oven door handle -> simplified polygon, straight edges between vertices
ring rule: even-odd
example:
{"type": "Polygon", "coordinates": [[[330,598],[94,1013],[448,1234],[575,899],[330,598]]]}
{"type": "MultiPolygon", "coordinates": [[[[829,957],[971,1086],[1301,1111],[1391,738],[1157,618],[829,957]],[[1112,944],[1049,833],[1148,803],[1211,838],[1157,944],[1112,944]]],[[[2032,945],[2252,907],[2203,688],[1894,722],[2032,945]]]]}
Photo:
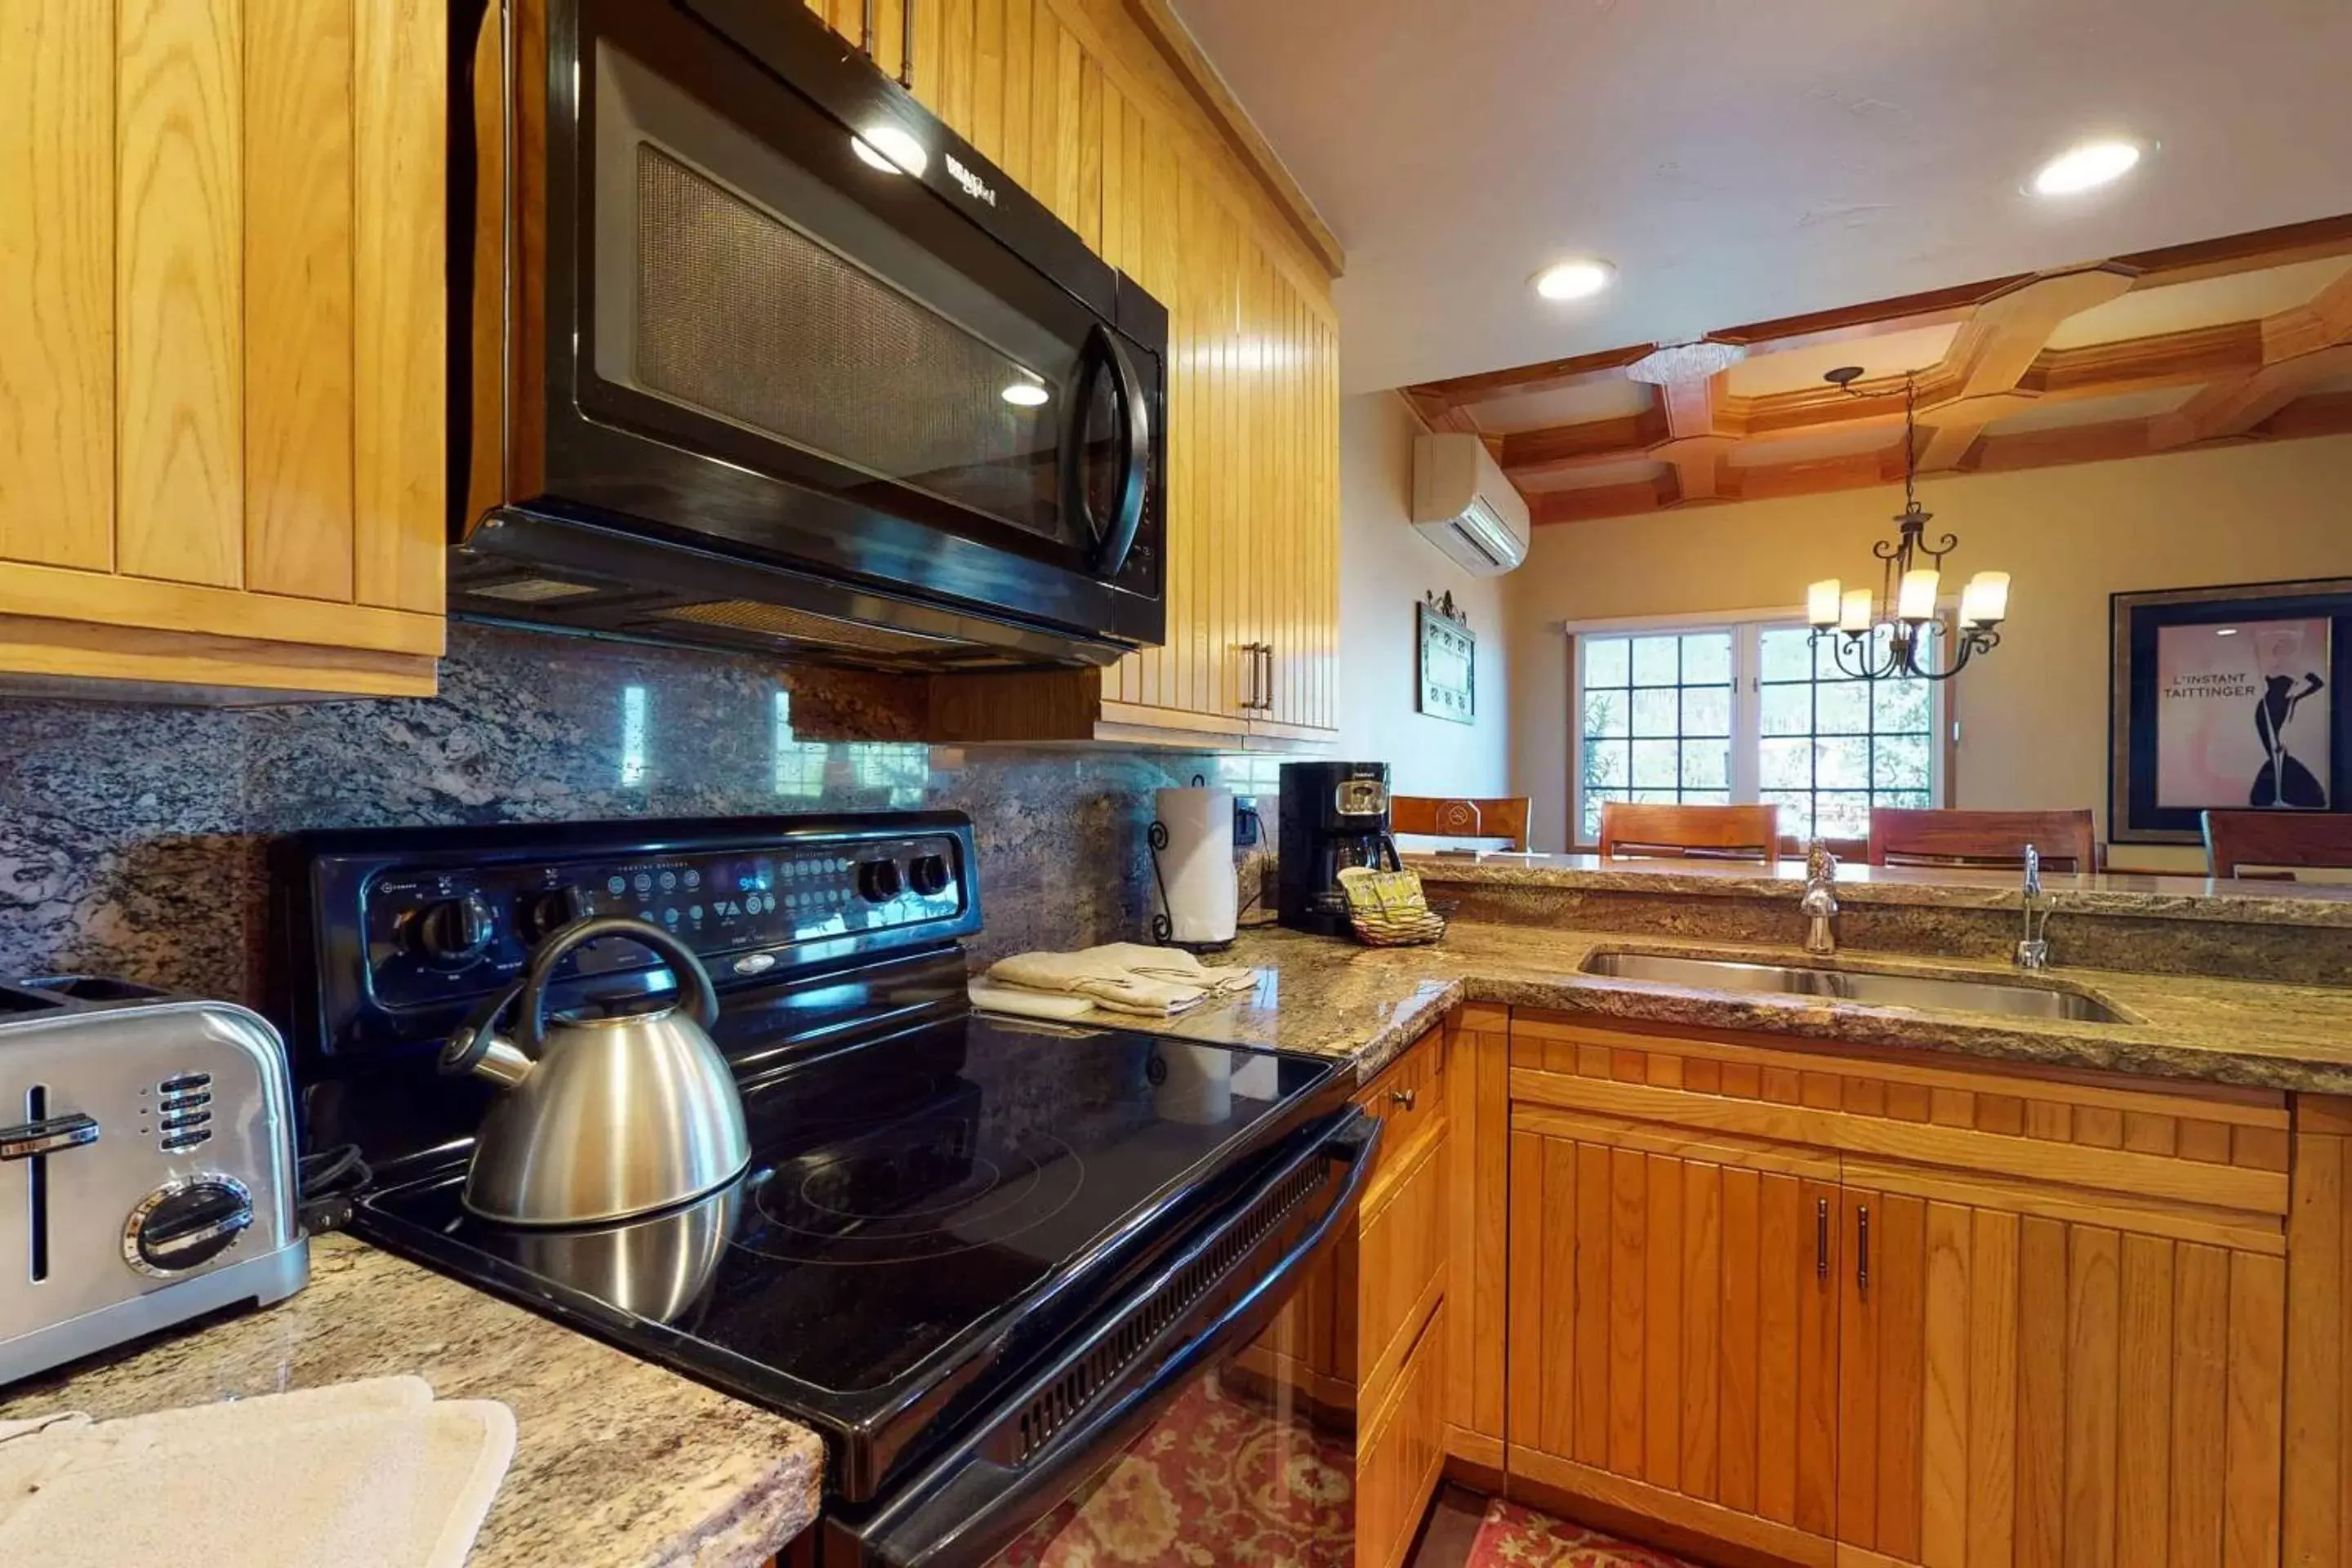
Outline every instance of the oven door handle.
{"type": "MultiPolygon", "coordinates": [[[[1054,1436],[1049,1447],[1016,1469],[973,1454],[950,1455],[860,1529],[856,1562],[904,1568],[963,1568],[986,1562],[1139,1434],[1157,1412],[1196,1376],[1224,1361],[1264,1331],[1286,1302],[1290,1287],[1336,1239],[1340,1225],[1354,1215],[1381,1137],[1381,1123],[1352,1105],[1314,1148],[1276,1172],[1259,1190],[1273,1190],[1308,1160],[1323,1159],[1345,1163],[1331,1205],[1251,1289],[1131,1388],[1105,1394],[1094,1407],[1054,1436]]],[[[1171,1275],[1219,1238],[1211,1237],[1169,1266],[1171,1275]]],[[[1007,1406],[1017,1410],[1034,1392],[1033,1384],[1007,1406]]]]}
{"type": "Polygon", "coordinates": [[[1139,531],[1145,507],[1150,458],[1150,412],[1145,389],[1130,358],[1116,334],[1098,322],[1088,332],[1073,390],[1068,442],[1065,448],[1062,476],[1065,508],[1082,522],[1093,543],[1090,567],[1097,580],[1110,581],[1124,568],[1139,531]],[[1097,519],[1085,479],[1087,423],[1098,379],[1107,369],[1112,377],[1120,481],[1109,520],[1097,519]]]}

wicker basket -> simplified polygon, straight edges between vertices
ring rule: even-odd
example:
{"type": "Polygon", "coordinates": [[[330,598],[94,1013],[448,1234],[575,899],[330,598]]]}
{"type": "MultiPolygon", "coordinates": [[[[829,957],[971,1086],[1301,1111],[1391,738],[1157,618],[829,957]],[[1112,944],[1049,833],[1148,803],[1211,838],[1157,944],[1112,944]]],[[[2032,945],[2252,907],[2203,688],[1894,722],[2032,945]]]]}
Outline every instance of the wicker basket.
{"type": "Polygon", "coordinates": [[[1408,915],[1367,914],[1350,910],[1350,923],[1358,941],[1365,945],[1376,947],[1395,947],[1431,944],[1439,941],[1447,931],[1447,920],[1434,912],[1408,915]]]}

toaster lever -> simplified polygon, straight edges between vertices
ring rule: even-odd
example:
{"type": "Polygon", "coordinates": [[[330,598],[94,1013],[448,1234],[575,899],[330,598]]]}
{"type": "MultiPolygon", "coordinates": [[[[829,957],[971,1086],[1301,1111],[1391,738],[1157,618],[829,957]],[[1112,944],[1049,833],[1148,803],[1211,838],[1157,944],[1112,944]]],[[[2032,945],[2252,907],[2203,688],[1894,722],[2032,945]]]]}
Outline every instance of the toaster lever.
{"type": "Polygon", "coordinates": [[[100,1133],[98,1122],[86,1113],[75,1112],[0,1128],[0,1161],[24,1160],[97,1142],[100,1133]]]}

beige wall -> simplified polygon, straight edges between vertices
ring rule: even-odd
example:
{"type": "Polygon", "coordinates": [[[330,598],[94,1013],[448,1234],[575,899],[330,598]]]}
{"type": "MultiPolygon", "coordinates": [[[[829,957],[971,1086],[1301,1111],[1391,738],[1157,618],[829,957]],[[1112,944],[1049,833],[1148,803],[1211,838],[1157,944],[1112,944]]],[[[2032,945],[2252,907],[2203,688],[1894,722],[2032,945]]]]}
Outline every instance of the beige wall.
{"type": "Polygon", "coordinates": [[[1342,758],[1389,762],[1392,788],[1401,794],[1487,797],[1507,792],[1510,710],[1506,679],[1507,643],[1501,579],[1472,577],[1422,537],[1410,523],[1412,440],[1422,426],[1402,398],[1386,392],[1345,398],[1341,405],[1341,510],[1339,749],[1342,758]],[[1426,592],[1452,593],[1457,606],[1467,605],[1476,642],[1477,721],[1467,726],[1415,711],[1415,605],[1426,592]]]}
{"type": "MultiPolygon", "coordinates": [[[[1947,570],[1955,582],[1981,568],[2012,573],[2011,616],[2000,647],[1956,680],[1951,710],[1962,726],[1950,804],[1969,807],[2097,805],[2105,818],[2109,594],[2352,574],[2352,437],[2334,437],[1922,482],[1921,501],[1962,540],[1947,570]]],[[[1509,578],[1514,706],[1511,769],[1516,789],[1533,795],[1537,845],[1558,847],[1566,837],[1566,673],[1561,623],[1615,617],[1801,605],[1805,584],[1819,577],[1861,578],[1874,540],[1890,536],[1900,491],[1876,489],[1538,529],[1529,564],[1509,578]]],[[[2195,852],[2125,845],[2114,852],[2117,866],[2199,867],[2195,852]]]]}

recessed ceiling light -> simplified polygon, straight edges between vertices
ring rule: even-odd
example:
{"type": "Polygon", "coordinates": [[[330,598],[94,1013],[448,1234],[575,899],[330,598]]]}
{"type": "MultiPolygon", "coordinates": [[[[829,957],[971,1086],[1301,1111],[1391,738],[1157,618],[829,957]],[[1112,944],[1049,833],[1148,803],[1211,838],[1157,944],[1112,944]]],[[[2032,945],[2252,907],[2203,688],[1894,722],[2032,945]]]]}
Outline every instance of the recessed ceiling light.
{"type": "Polygon", "coordinates": [[[2239,635],[2239,628],[2233,627],[2218,628],[2215,635],[2224,637],[2239,635]]]}
{"type": "Polygon", "coordinates": [[[2073,195],[2109,184],[2131,171],[2142,158],[2145,150],[2140,142],[2110,137],[2084,142],[2067,150],[2041,167],[2028,187],[2034,194],[2043,195],[2073,195]]]}
{"type": "Polygon", "coordinates": [[[1613,278],[1616,269],[1611,263],[1596,258],[1578,258],[1559,263],[1541,271],[1532,280],[1532,285],[1540,297],[1555,300],[1567,300],[1589,297],[1607,287],[1613,278]]]}
{"type": "Polygon", "coordinates": [[[868,129],[862,136],[852,137],[852,149],[859,159],[873,168],[887,173],[902,172],[920,177],[928,164],[928,153],[912,134],[898,127],[886,124],[868,129]]]}
{"type": "Polygon", "coordinates": [[[1017,406],[1029,407],[1041,406],[1048,402],[1050,395],[1046,387],[1034,382],[1021,381],[1007,384],[1002,389],[1001,395],[1003,401],[1017,406]]]}

